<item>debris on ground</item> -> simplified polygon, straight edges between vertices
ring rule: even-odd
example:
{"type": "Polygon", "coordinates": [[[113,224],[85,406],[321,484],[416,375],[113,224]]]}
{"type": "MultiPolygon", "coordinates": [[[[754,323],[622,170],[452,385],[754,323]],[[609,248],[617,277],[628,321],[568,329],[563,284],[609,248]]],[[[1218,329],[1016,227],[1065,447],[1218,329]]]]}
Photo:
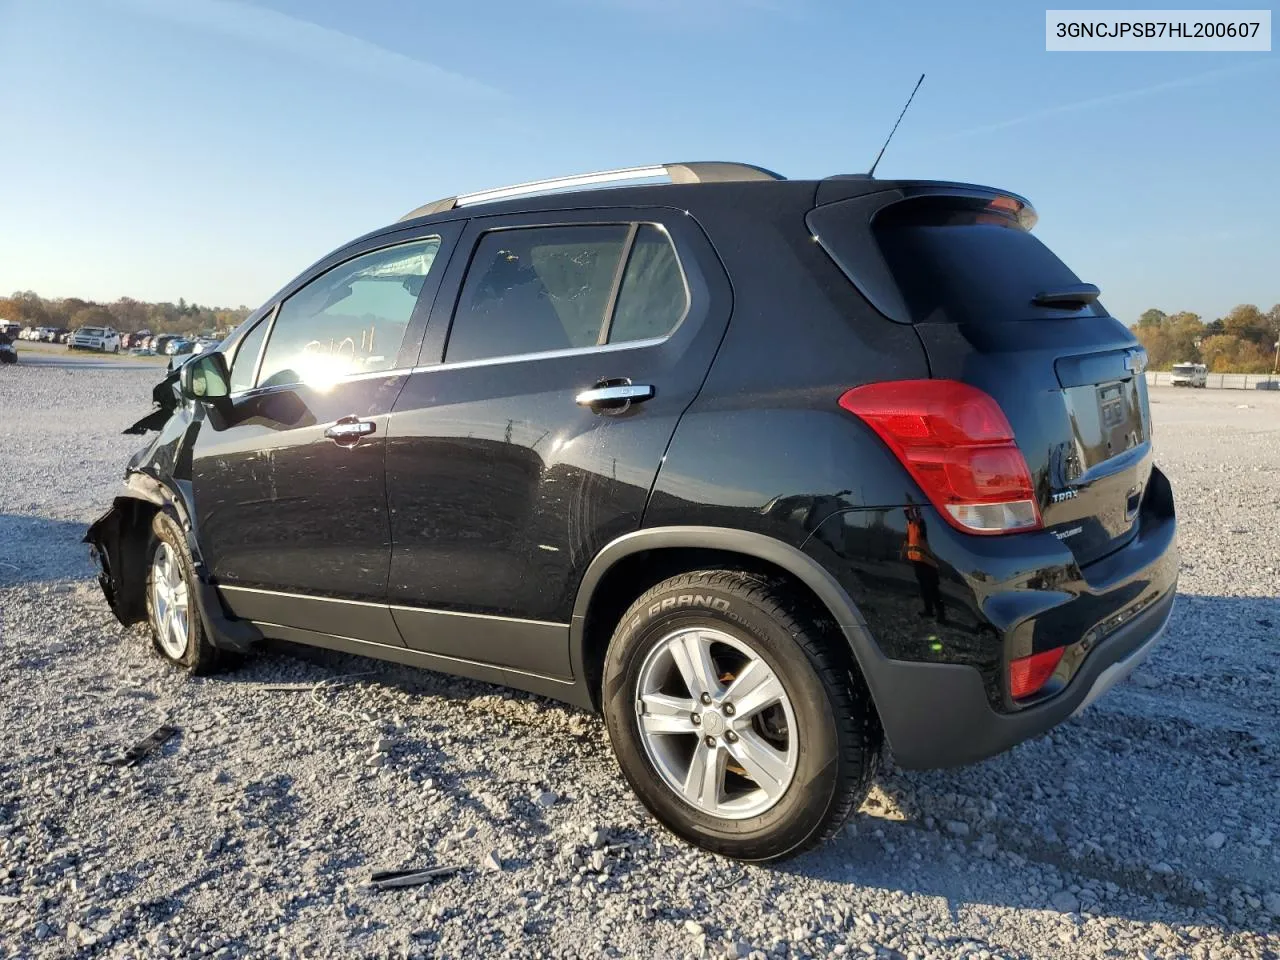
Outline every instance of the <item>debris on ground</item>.
{"type": "Polygon", "coordinates": [[[109,765],[125,767],[133,766],[149,755],[157,750],[165,743],[179,732],[177,727],[165,724],[159,727],[145,738],[139,741],[119,756],[108,761],[109,765]]]}
{"type": "Polygon", "coordinates": [[[382,890],[420,886],[435,880],[458,873],[462,868],[458,866],[436,866],[425,868],[413,868],[398,870],[374,872],[370,878],[370,885],[377,890],[382,890]]]}

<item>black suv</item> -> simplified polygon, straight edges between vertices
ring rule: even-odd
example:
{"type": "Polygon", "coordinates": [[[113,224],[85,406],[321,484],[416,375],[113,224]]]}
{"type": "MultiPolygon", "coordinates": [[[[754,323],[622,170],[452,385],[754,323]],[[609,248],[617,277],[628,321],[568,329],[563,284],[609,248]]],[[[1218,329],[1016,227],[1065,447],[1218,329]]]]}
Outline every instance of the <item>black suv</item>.
{"type": "Polygon", "coordinates": [[[125,624],[147,619],[161,654],[195,672],[268,637],[327,647],[509,685],[602,711],[623,774],[655,817],[692,843],[748,861],[785,858],[832,834],[863,799],[884,743],[904,768],[965,764],[993,755],[1068,718],[1132,669],[1160,634],[1173,606],[1178,565],[1171,485],[1153,463],[1143,350],[1080,279],[1030,233],[1036,214],[1022,197],[969,184],[842,177],[796,182],[745,164],[691,162],[568,178],[437,201],[334,252],[288,283],[219,347],[182,364],[154,393],[159,409],[131,429],[160,432],[128,465],[125,492],[89,532],[110,606],[125,624]]]}

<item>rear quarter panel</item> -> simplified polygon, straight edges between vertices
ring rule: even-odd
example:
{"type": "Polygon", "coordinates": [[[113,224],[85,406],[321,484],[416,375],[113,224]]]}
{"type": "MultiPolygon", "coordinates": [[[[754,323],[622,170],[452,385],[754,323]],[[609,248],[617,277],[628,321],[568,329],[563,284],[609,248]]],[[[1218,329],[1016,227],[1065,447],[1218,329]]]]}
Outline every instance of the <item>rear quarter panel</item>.
{"type": "Polygon", "coordinates": [[[678,424],[645,515],[645,527],[702,524],[761,532],[798,546],[832,513],[859,507],[897,505],[919,497],[905,472],[869,428],[837,406],[840,395],[851,387],[879,380],[928,377],[927,357],[913,329],[885,320],[862,298],[806,230],[804,216],[811,203],[811,193],[775,194],[769,203],[715,206],[696,213],[724,261],[733,291],[733,310],[728,330],[699,397],[678,424]]]}

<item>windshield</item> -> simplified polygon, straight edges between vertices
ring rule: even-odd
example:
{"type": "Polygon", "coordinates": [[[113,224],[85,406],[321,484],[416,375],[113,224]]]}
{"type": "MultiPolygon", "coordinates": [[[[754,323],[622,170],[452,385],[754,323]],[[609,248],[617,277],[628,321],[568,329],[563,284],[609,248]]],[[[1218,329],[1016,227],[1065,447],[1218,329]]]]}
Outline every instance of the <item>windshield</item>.
{"type": "Polygon", "coordinates": [[[1194,364],[1185,363],[1183,364],[1177,364],[1173,366],[1172,371],[1180,373],[1195,373],[1196,367],[1194,364]]]}
{"type": "Polygon", "coordinates": [[[103,328],[95,327],[87,327],[79,329],[79,334],[83,336],[100,337],[104,335],[104,331],[103,328]]]}

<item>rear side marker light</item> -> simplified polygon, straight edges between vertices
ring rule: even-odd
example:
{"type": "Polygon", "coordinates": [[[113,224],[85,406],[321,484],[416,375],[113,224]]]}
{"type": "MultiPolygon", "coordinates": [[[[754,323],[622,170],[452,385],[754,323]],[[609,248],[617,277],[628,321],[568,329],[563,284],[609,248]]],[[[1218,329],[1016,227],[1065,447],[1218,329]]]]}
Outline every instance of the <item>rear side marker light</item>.
{"type": "Polygon", "coordinates": [[[1013,699],[1023,699],[1040,691],[1055,672],[1066,650],[1061,647],[1011,661],[1009,667],[1009,681],[1010,693],[1013,699]]]}
{"type": "Polygon", "coordinates": [[[877,383],[850,389],[840,397],[839,406],[863,420],[888,446],[949,524],[964,532],[988,535],[1039,529],[1042,523],[1028,468],[1005,415],[992,397],[972,385],[950,380],[917,380],[877,383]]]}

